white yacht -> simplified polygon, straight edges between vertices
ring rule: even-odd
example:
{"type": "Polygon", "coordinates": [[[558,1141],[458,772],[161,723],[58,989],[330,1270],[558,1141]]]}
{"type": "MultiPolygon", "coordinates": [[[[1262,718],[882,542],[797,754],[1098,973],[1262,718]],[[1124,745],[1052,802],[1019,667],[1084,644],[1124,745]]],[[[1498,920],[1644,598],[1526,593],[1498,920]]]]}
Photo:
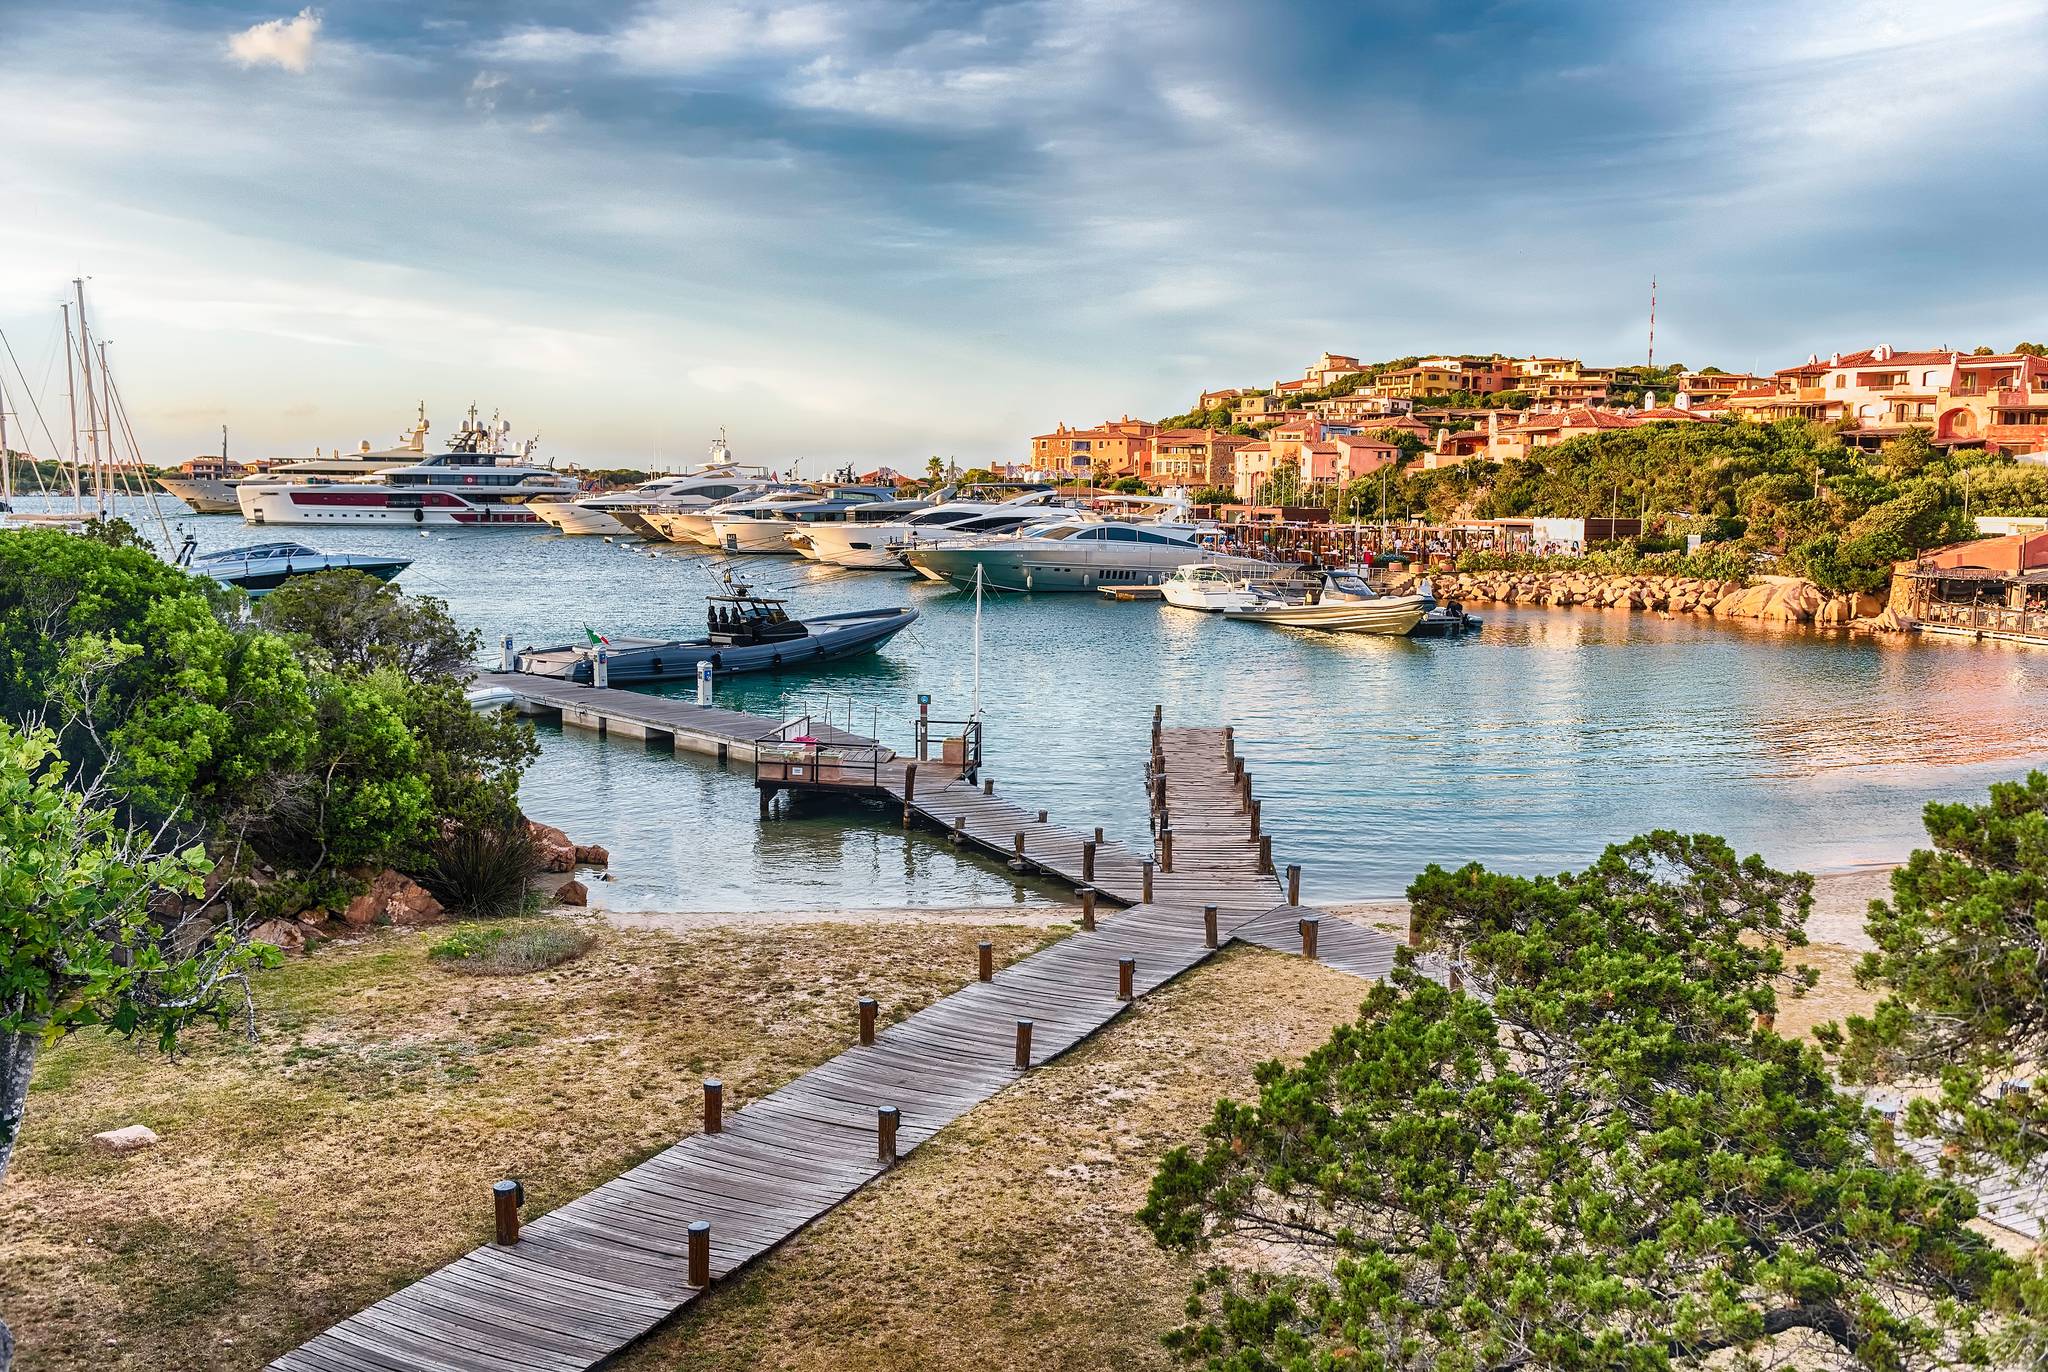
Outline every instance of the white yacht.
{"type": "Polygon", "coordinates": [[[1252,576],[1271,564],[1211,550],[1218,531],[1208,526],[1171,523],[1134,524],[1075,519],[1042,525],[1013,537],[971,542],[948,542],[906,552],[911,567],[930,579],[948,581],[963,587],[975,585],[977,568],[989,589],[1020,591],[1079,591],[1097,588],[1157,585],[1185,563],[1207,561],[1239,576],[1252,576]]]}
{"type": "Polygon", "coordinates": [[[820,494],[816,488],[797,486],[771,486],[766,490],[740,495],[708,506],[646,512],[641,516],[659,537],[678,544],[718,547],[718,537],[715,527],[717,519],[743,508],[766,508],[774,505],[815,502],[820,494]]]}
{"type": "Polygon", "coordinates": [[[565,535],[643,536],[653,528],[647,517],[657,513],[707,508],[736,497],[758,494],[773,485],[765,472],[729,468],[703,468],[684,474],[654,478],[625,490],[567,500],[549,500],[532,504],[533,514],[565,535]]]}
{"type": "Polygon", "coordinates": [[[1373,590],[1360,575],[1345,570],[1325,573],[1306,601],[1293,601],[1278,595],[1262,596],[1260,603],[1244,608],[1227,608],[1221,612],[1232,620],[1335,633],[1356,633],[1401,636],[1411,633],[1437,605],[1429,594],[1385,595],[1373,590]]]}
{"type": "Polygon", "coordinates": [[[1013,532],[1028,525],[1071,517],[1073,512],[1053,505],[1054,493],[1040,490],[1006,501],[948,500],[911,514],[888,520],[861,520],[811,525],[787,536],[807,557],[832,565],[853,569],[901,571],[907,566],[902,555],[910,547],[958,537],[1013,532]]]}
{"type": "Polygon", "coordinates": [[[880,486],[835,485],[805,501],[776,500],[732,505],[712,521],[717,547],[726,554],[790,554],[802,551],[785,537],[808,526],[844,522],[879,522],[895,519],[930,506],[926,500],[899,500],[893,487],[880,486]]]}
{"type": "Polygon", "coordinates": [[[247,479],[237,487],[238,504],[248,521],[262,525],[395,523],[473,526],[532,525],[539,522],[527,502],[542,496],[572,496],[580,489],[576,477],[531,463],[532,439],[515,453],[505,451],[510,424],[496,419],[490,426],[479,426],[473,406],[467,423],[446,452],[383,468],[375,476],[344,479],[273,472],[272,479],[247,479]]]}

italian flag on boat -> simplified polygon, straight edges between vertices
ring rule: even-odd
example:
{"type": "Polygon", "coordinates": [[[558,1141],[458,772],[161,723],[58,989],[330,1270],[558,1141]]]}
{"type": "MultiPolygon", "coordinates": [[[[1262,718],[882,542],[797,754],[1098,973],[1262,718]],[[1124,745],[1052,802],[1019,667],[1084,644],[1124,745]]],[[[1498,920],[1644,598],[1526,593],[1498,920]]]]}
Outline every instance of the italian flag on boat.
{"type": "Polygon", "coordinates": [[[590,646],[594,647],[600,645],[609,646],[609,639],[586,626],[586,633],[589,639],[590,646]]]}

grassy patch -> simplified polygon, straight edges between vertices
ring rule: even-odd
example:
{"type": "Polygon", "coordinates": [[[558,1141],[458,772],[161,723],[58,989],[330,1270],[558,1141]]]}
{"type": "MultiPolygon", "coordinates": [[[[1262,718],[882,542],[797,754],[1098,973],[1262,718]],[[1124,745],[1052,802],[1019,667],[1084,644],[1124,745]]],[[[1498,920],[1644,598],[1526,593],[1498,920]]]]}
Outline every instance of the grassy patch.
{"type": "Polygon", "coordinates": [[[514,925],[462,925],[431,946],[428,956],[452,969],[474,975],[498,976],[531,973],[551,969],[585,955],[595,943],[597,937],[587,929],[555,923],[537,923],[514,925]]]}
{"type": "Polygon", "coordinates": [[[489,1239],[491,1181],[517,1176],[527,1183],[530,1217],[556,1207],[693,1131],[701,1115],[698,1076],[723,1076],[730,1109],[769,1092],[848,1044],[858,995],[873,994],[894,1012],[917,1008],[973,979],[976,941],[990,938],[1004,963],[1036,946],[1039,931],[962,923],[886,927],[827,925],[653,933],[585,926],[596,940],[588,955],[528,976],[454,977],[428,951],[450,931],[389,930],[345,939],[258,977],[259,1037],[194,1032],[175,1060],[99,1035],[80,1035],[45,1052],[31,1091],[28,1122],[0,1197],[0,1307],[21,1343],[17,1365],[51,1371],[258,1367],[339,1319],[489,1239]],[[162,1135],[157,1148],[116,1156],[90,1146],[91,1133],[138,1122],[162,1135]]]}

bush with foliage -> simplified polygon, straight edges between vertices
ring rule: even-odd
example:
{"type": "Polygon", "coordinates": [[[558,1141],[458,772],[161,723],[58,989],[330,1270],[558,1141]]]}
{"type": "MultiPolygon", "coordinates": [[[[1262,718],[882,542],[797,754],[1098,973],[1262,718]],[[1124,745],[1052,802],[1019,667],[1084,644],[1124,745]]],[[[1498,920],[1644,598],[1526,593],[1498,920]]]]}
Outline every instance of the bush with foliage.
{"type": "Polygon", "coordinates": [[[1467,961],[1472,992],[1450,991],[1420,976],[1406,951],[1390,981],[1372,989],[1358,1017],[1295,1067],[1263,1064],[1256,1103],[1220,1102],[1200,1148],[1174,1150],[1160,1166],[1141,1217],[1165,1246],[1222,1255],[1189,1302],[1189,1322],[1168,1340],[1185,1359],[1227,1368],[1554,1369],[1758,1366],[1794,1355],[1798,1366],[1908,1371],[1987,1363],[2009,1352],[1997,1306],[2019,1269],[1968,1224],[1977,1207],[1968,1189],[1925,1172],[1890,1143],[1889,1129],[1862,1103],[1840,1092],[1817,1050],[1767,1028],[1781,984],[1803,985],[1784,952],[1802,942],[1811,878],[1775,872],[1710,837],[1656,833],[1610,849],[1582,873],[1535,879],[1430,867],[1409,890],[1426,943],[1467,961]]]}
{"type": "Polygon", "coordinates": [[[1459,572],[1536,572],[1626,576],[1672,576],[1705,580],[1746,582],[1754,572],[1754,561],[1742,553],[1724,550],[1705,550],[1691,555],[1669,552],[1641,553],[1628,544],[1575,555],[1544,555],[1473,551],[1460,554],[1455,565],[1459,572]]]}

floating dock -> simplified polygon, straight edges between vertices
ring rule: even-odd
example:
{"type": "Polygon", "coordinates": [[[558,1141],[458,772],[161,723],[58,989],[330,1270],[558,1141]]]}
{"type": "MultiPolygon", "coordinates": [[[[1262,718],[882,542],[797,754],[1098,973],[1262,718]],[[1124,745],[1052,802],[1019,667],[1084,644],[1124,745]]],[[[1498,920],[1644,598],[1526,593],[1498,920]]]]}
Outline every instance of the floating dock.
{"type": "MultiPolygon", "coordinates": [[[[1084,1041],[1130,1004],[1239,939],[1321,957],[1344,970],[1376,977],[1394,963],[1396,939],[1298,906],[1272,869],[1270,838],[1257,833],[1257,804],[1229,730],[1163,730],[1155,713],[1148,791],[1159,836],[1151,900],[1097,922],[1087,902],[1081,932],[999,970],[983,962],[975,981],[901,1022],[878,1030],[873,1001],[848,1006],[856,1045],[773,1094],[726,1116],[715,1083],[706,1084],[705,1127],[653,1158],[522,1228],[509,1182],[500,1200],[500,1241],[483,1246],[336,1325],[270,1365],[281,1372],[569,1372],[594,1367],[691,1305],[706,1290],[824,1214],[950,1123],[1033,1068],[1084,1041]]],[[[695,732],[708,723],[662,712],[667,724],[695,732]]],[[[1016,823],[1008,810],[990,824],[1016,823]]]]}

